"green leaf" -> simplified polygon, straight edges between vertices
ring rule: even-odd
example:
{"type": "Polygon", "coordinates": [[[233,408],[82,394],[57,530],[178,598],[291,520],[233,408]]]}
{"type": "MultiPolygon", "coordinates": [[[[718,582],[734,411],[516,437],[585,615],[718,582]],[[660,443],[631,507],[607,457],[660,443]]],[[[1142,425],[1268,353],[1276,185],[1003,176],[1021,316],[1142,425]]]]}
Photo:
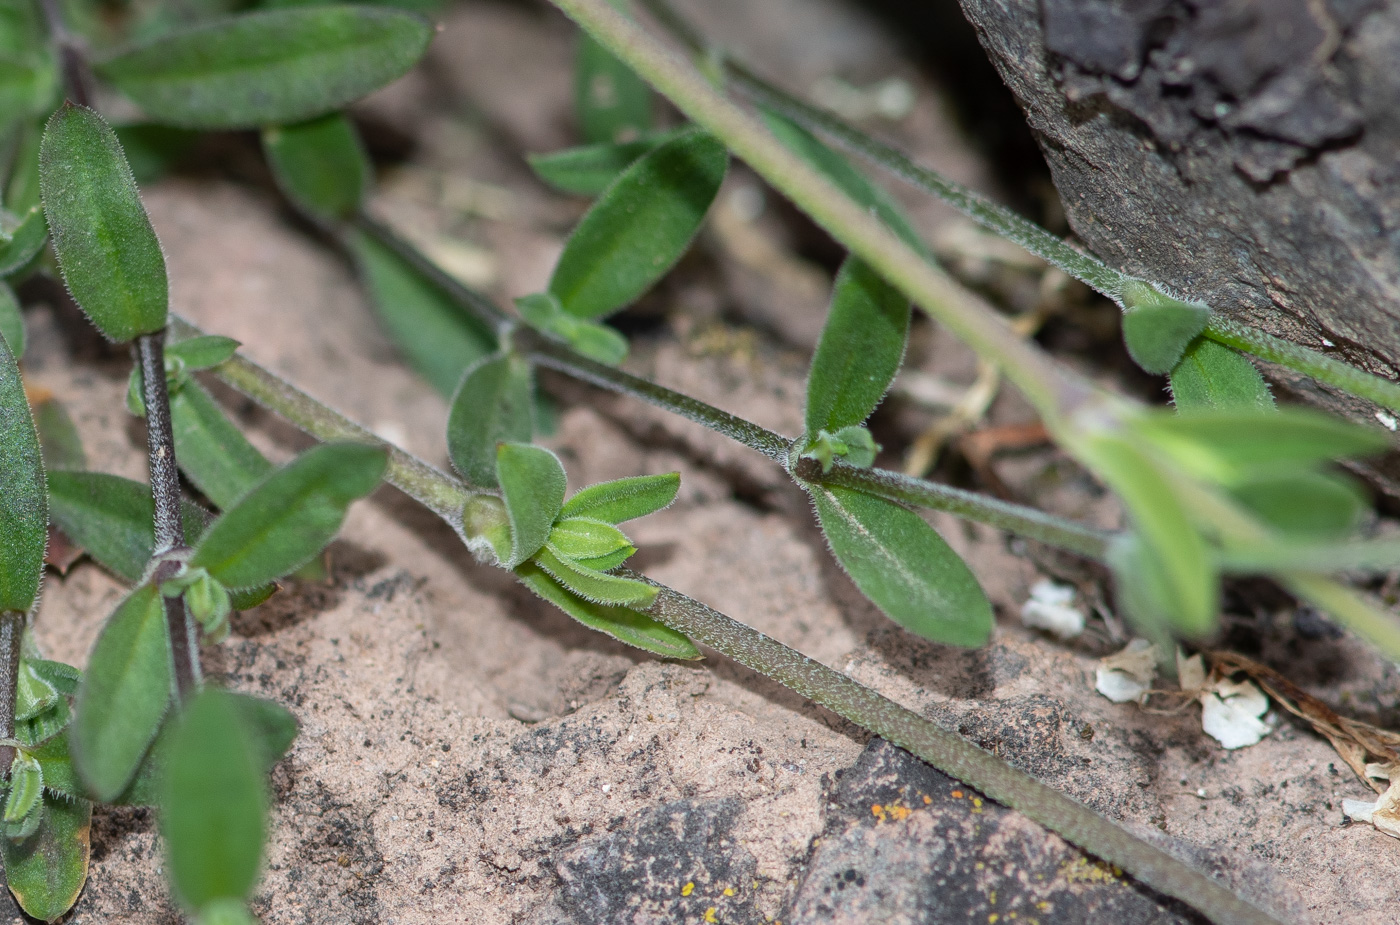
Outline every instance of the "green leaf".
{"type": "Polygon", "coordinates": [[[0,341],[0,611],[28,612],[37,598],[47,540],[47,506],[45,480],[39,441],[15,358],[5,343],[0,341]]]}
{"type": "Polygon", "coordinates": [[[573,517],[560,519],[549,532],[548,541],[558,555],[568,559],[580,562],[595,570],[608,571],[587,561],[613,556],[618,553],[625,552],[618,565],[637,550],[625,535],[613,525],[593,518],[573,517]]]}
{"type": "MultiPolygon", "coordinates": [[[[651,88],[628,67],[586,34],[580,34],[575,72],[575,108],[584,140],[591,143],[609,143],[631,141],[652,127],[653,102],[651,88]]],[[[626,15],[625,4],[614,1],[613,6],[626,15]]]]}
{"type": "Polygon", "coordinates": [[[594,484],[578,491],[566,502],[560,512],[560,518],[585,517],[615,524],[638,518],[665,508],[675,500],[680,484],[680,473],[673,472],[657,475],[630,477],[594,484]]]}
{"type": "Polygon", "coordinates": [[[814,459],[821,463],[822,473],[828,473],[838,458],[853,466],[863,469],[872,465],[880,449],[870,432],[862,425],[850,425],[832,433],[821,430],[807,441],[801,456],[814,459]]]}
{"type": "Polygon", "coordinates": [[[193,381],[188,381],[169,398],[177,461],[187,478],[219,508],[226,509],[272,471],[273,465],[245,437],[202,386],[193,381]]]}
{"type": "Polygon", "coordinates": [[[1121,497],[1140,541],[1137,548],[1124,547],[1125,560],[1143,573],[1129,576],[1120,569],[1114,571],[1121,587],[1136,581],[1132,588],[1145,588],[1144,593],[1130,595],[1138,625],[1151,634],[1154,622],[1161,616],[1185,634],[1198,636],[1214,628],[1219,608],[1219,584],[1217,572],[1203,538],[1189,519],[1174,488],[1141,447],[1117,436],[1104,436],[1086,444],[1079,456],[1121,497]]]}
{"type": "Polygon", "coordinates": [[[16,678],[14,719],[19,722],[30,720],[54,708],[60,698],[60,693],[52,684],[34,672],[29,662],[23,661],[16,678]]]}
{"type": "Polygon", "coordinates": [[[820,523],[833,553],[861,591],[891,619],[920,636],[941,643],[971,647],[987,643],[993,620],[991,607],[974,574],[937,533],[916,513],[885,499],[848,489],[821,485],[805,485],[815,503],[820,523]]]}
{"type": "Polygon", "coordinates": [[[18,214],[24,214],[34,207],[41,207],[39,153],[43,131],[41,123],[36,122],[21,126],[11,163],[11,171],[4,190],[4,204],[7,209],[18,214]]]}
{"type": "Polygon", "coordinates": [[[497,446],[497,475],[511,530],[511,554],[504,567],[513,568],[532,557],[548,540],[553,524],[562,507],[566,489],[566,477],[563,467],[553,453],[543,448],[521,443],[502,443],[497,446]]]}
{"type": "Polygon", "coordinates": [[[22,357],[25,349],[25,328],[20,304],[13,290],[7,283],[0,281],[0,339],[6,343],[13,356],[17,359],[22,357]]]}
{"type": "Polygon", "coordinates": [[[43,816],[37,831],[22,843],[0,838],[0,851],[9,888],[25,912],[37,920],[55,922],[76,903],[86,880],[89,860],[92,802],[45,794],[43,798],[43,816]]]}
{"type": "Polygon", "coordinates": [[[227,337],[215,335],[203,335],[167,345],[165,351],[167,367],[182,368],[187,371],[195,371],[213,368],[220,365],[233,357],[240,345],[238,341],[227,337]]]}
{"type": "Polygon", "coordinates": [[[426,277],[391,250],[362,232],[356,232],[347,239],[374,308],[390,337],[412,366],[442,395],[451,397],[467,368],[495,350],[496,337],[459,307],[448,292],[426,277]]]}
{"type": "Polygon", "coordinates": [[[62,694],[69,696],[75,695],[83,674],[76,667],[52,660],[26,657],[24,661],[26,668],[62,694]]]}
{"type": "Polygon", "coordinates": [[[625,170],[638,159],[659,145],[675,137],[678,131],[659,133],[648,133],[634,141],[586,145],[542,154],[527,155],[526,160],[540,179],[560,191],[592,197],[601,194],[625,170]]]}
{"type": "Polygon", "coordinates": [[[1359,525],[1368,506],[1366,498],[1355,483],[1339,475],[1307,471],[1278,475],[1255,476],[1230,488],[1232,497],[1270,526],[1297,539],[1341,539],[1351,534],[1359,525]]]}
{"type": "Polygon", "coordinates": [[[580,222],[566,244],[548,287],[570,314],[592,319],[609,314],[637,299],[680,259],[698,230],[724,179],[728,158],[724,144],[704,132],[686,132],[661,145],[633,163],[597,201],[580,222]]]}
{"type": "Polygon", "coordinates": [[[557,298],[550,293],[537,293],[514,300],[522,317],[532,328],[560,340],[582,355],[606,365],[617,365],[627,356],[628,343],[625,337],[611,327],[585,319],[578,318],[564,311],[557,298]]]}
{"type": "Polygon", "coordinates": [[[298,732],[298,723],[293,714],[280,704],[264,699],[241,693],[227,692],[227,696],[237,710],[245,729],[252,740],[259,766],[265,774],[271,770],[290,748],[298,732]]]}
{"type": "Polygon", "coordinates": [[[8,221],[0,223],[0,277],[7,277],[24,268],[39,253],[48,237],[48,228],[43,212],[35,205],[12,227],[8,221]]]}
{"type": "Polygon", "coordinates": [[[1227,483],[1248,475],[1267,471],[1294,470],[1336,458],[1362,456],[1381,452],[1391,445],[1391,438],[1379,428],[1360,425],[1311,409],[1292,406],[1272,412],[1226,409],[1172,413],[1163,412],[1144,414],[1135,433],[1194,474],[1227,483]]]}
{"type": "Polygon", "coordinates": [[[397,11],[356,6],[330,6],[246,14],[170,33],[95,63],[94,71],[135,102],[155,121],[195,129],[234,129],[300,122],[339,109],[402,76],[421,57],[434,33],[431,24],[419,17],[397,11]]]}
{"type": "Polygon", "coordinates": [[[214,579],[232,590],[254,587],[290,573],[315,557],[338,533],[349,504],[375,490],[387,468],[387,452],[381,447],[357,443],[327,443],[310,449],[286,465],[272,472],[217,519],[195,545],[189,564],[191,568],[205,568],[214,579]]]}
{"type": "Polygon", "coordinates": [[[86,467],[86,454],[74,423],[63,404],[57,398],[49,398],[38,402],[33,411],[45,468],[50,471],[58,469],[81,469],[86,467]]]}
{"type": "Polygon", "coordinates": [[[12,835],[13,827],[29,818],[35,809],[40,806],[44,785],[42,769],[38,761],[22,752],[16,754],[9,772],[9,789],[3,809],[3,819],[7,837],[26,837],[33,832],[32,828],[21,835],[12,835]]]}
{"type": "Polygon", "coordinates": [[[1226,409],[1273,409],[1274,402],[1264,379],[1250,360],[1235,350],[1204,337],[1199,337],[1187,347],[1181,360],[1171,372],[1170,382],[1174,404],[1181,411],[1215,408],[1226,409]]]}
{"type": "Polygon", "coordinates": [[[655,587],[640,581],[595,570],[563,557],[551,546],[547,544],[536,552],[533,562],[574,594],[596,604],[639,609],[650,607],[658,593],[655,587]]]}
{"type": "Polygon", "coordinates": [[[171,654],[166,631],[164,599],[156,587],[147,585],[136,590],[121,603],[104,626],[94,646],[77,699],[70,741],[77,767],[90,792],[101,801],[110,801],[127,787],[158,730],[171,698],[171,654]]]}
{"type": "Polygon", "coordinates": [[[248,909],[244,901],[231,899],[217,899],[204,906],[199,912],[195,920],[195,925],[259,925],[259,921],[248,909]]]}
{"type": "Polygon", "coordinates": [[[1115,538],[1108,549],[1106,560],[1114,576],[1115,603],[1118,611],[1137,632],[1146,636],[1163,652],[1171,647],[1170,627],[1178,623],[1172,605],[1179,595],[1174,576],[1168,570],[1167,561],[1152,551],[1140,534],[1126,533],[1115,538]]]}
{"type": "Polygon", "coordinates": [[[760,109],[761,115],[768,128],[780,142],[864,208],[872,212],[894,233],[918,253],[929,259],[928,248],[901,209],[887,193],[850,164],[845,157],[832,149],[801,126],[772,110],[760,109]]]}
{"type": "Polygon", "coordinates": [[[505,442],[527,443],[533,436],[533,376],[529,365],[523,359],[500,354],[482,359],[465,372],[452,400],[447,429],[447,442],[453,466],[475,486],[483,488],[497,487],[497,444],[505,442]]]}
{"type": "Polygon", "coordinates": [[[1209,308],[1205,305],[1183,302],[1169,297],[1144,283],[1130,285],[1122,294],[1125,309],[1122,319],[1122,335],[1129,353],[1137,364],[1148,373],[1159,375],[1170,373],[1182,359],[1189,344],[1205,329],[1209,316],[1209,308]]]}
{"type": "Polygon", "coordinates": [[[205,688],[188,703],[171,733],[167,746],[160,802],[160,825],[171,882],[182,905],[193,912],[218,899],[246,899],[256,885],[265,837],[268,800],[256,743],[231,695],[214,688],[205,688]]]}
{"type": "Polygon", "coordinates": [[[583,625],[601,632],[621,642],[663,657],[681,659],[696,659],[701,657],[699,651],[687,637],[635,609],[601,605],[584,599],[571,592],[534,563],[525,563],[515,570],[518,577],[535,594],[556,606],[583,625]]]}
{"type": "Polygon", "coordinates": [[[319,221],[331,224],[350,219],[360,209],[371,174],[369,162],[355,127],[343,113],[333,113],[318,119],[293,125],[265,128],[262,134],[263,149],[279,188],[301,211],[319,221]]]}
{"type": "Polygon", "coordinates": [[[76,302],[102,334],[113,341],[124,342],[165,328],[168,305],[168,288],[164,258],[115,134],[94,111],[67,103],[49,121],[41,147],[41,189],[44,208],[64,279],[76,302]]]}
{"type": "Polygon", "coordinates": [[[822,430],[833,432],[848,426],[862,424],[884,397],[899,368],[904,354],[911,309],[908,300],[859,259],[848,257],[836,279],[831,306],[808,376],[806,419],[807,432],[813,435],[822,430]]]}
{"type": "Polygon", "coordinates": [[[72,760],[67,735],[56,735],[43,742],[25,750],[39,762],[43,770],[43,781],[45,789],[72,798],[85,797],[86,789],[77,773],[72,760]]]}
{"type": "Polygon", "coordinates": [[[143,185],[161,179],[190,154],[201,136],[198,132],[151,123],[116,126],[115,131],[124,151],[136,182],[143,185]]]}

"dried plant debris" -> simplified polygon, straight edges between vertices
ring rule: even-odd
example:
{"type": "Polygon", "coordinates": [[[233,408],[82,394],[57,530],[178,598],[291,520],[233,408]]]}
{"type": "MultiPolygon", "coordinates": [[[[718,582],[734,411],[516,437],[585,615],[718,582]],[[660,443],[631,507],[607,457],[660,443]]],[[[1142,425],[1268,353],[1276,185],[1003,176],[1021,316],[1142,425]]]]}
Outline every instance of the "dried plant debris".
{"type": "Polygon", "coordinates": [[[1022,606],[1020,613],[1022,623],[1029,627],[1046,631],[1062,639],[1074,638],[1083,633],[1086,623],[1086,617],[1083,611],[1073,605],[1077,593],[1073,587],[1056,583],[1048,579],[1042,579],[1031,588],[1030,597],[1022,606]]]}
{"type": "Polygon", "coordinates": [[[1134,639],[1121,651],[1102,659],[1096,673],[1096,691],[1116,703],[1141,702],[1151,689],[1152,683],[1156,676],[1157,648],[1145,639],[1134,639]]]}

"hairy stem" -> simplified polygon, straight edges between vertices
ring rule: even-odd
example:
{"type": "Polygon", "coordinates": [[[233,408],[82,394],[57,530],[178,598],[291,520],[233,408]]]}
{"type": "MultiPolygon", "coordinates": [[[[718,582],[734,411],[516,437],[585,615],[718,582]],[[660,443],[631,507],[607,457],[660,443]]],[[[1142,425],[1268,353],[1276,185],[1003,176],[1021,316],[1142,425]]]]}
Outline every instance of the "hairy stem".
{"type": "MultiPolygon", "coordinates": [[[[26,624],[26,614],[18,611],[0,611],[0,740],[13,740],[15,735],[15,716],[17,705],[18,672],[20,668],[22,639],[26,624]]],[[[15,749],[10,745],[0,745],[0,778],[8,775],[14,759],[15,749]]]]}
{"type": "Polygon", "coordinates": [[[604,0],[551,0],[601,44],[650,83],[695,122],[709,131],[834,237],[984,357],[998,364],[1040,413],[1052,430],[1070,413],[1096,400],[1096,389],[1031,344],[1016,336],[1006,321],[978,297],[951,280],[891,232],[877,217],[855,202],[781,144],[754,117],[718,92],[694,67],[616,11],[604,0]]]}
{"type": "MultiPolygon", "coordinates": [[[[649,613],[665,624],[733,660],[771,678],[845,718],[905,748],[926,761],[1057,832],[1076,845],[1125,869],[1156,890],[1184,900],[1224,925],[1277,925],[1276,921],[1196,871],[1129,834],[1126,830],[1012,767],[1005,762],[836,671],[676,591],[625,570],[621,573],[654,585],[661,592],[649,613]]],[[[318,439],[375,439],[370,432],[245,359],[237,356],[213,370],[223,381],[318,439]]],[[[462,505],[473,493],[458,480],[391,446],[390,482],[441,516],[460,534],[462,505]]],[[[197,327],[175,318],[171,325],[180,337],[198,336],[197,327]]]]}

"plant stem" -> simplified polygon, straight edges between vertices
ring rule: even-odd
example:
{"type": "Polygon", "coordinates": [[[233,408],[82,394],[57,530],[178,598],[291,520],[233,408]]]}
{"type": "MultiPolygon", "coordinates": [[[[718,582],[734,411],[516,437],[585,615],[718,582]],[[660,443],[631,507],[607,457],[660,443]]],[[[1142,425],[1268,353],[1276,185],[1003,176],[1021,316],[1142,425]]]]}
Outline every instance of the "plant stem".
{"type": "MultiPolygon", "coordinates": [[[[22,639],[26,624],[26,614],[18,611],[4,611],[0,616],[0,740],[13,740],[15,735],[15,716],[17,705],[17,689],[22,650],[22,639]]],[[[15,756],[14,746],[0,745],[0,778],[8,775],[15,756]]]]}
{"type": "MultiPolygon", "coordinates": [[[[836,671],[676,591],[626,570],[620,573],[650,583],[660,591],[649,613],[665,624],[889,740],[1058,833],[1076,845],[1125,869],[1153,888],[1183,900],[1225,925],[1277,925],[1276,921],[1196,871],[1138,839],[1110,821],[1006,764],[1005,762],[836,671]]],[[[374,439],[371,433],[249,361],[237,356],[213,370],[222,380],[318,439],[374,439]]],[[[461,507],[473,493],[458,480],[391,446],[389,481],[439,515],[461,534],[461,507]]],[[[198,328],[177,318],[171,326],[180,338],[198,336],[198,328]]]]}
{"type": "MultiPolygon", "coordinates": [[[[164,331],[137,337],[136,348],[142,379],[143,398],[146,414],[148,455],[154,510],[154,557],[161,557],[185,547],[181,509],[181,488],[175,450],[164,355],[164,331]]],[[[174,692],[178,703],[183,703],[198,687],[202,679],[197,630],[182,596],[163,598],[173,661],[174,692]]],[[[166,557],[157,567],[152,581],[158,586],[176,576],[181,567],[178,561],[166,557]]]]}
{"type": "MultiPolygon", "coordinates": [[[[366,429],[307,395],[276,375],[241,356],[237,355],[212,371],[224,382],[321,441],[348,440],[385,445],[389,448],[390,458],[386,479],[392,484],[436,513],[460,532],[463,507],[473,494],[459,482],[427,463],[387,443],[366,429]]],[[[196,325],[172,315],[171,330],[180,341],[203,334],[196,325]]]]}
{"type": "Polygon", "coordinates": [[[761,176],[833,236],[985,358],[997,363],[1039,412],[1052,432],[1067,415],[1097,399],[1095,388],[1016,335],[1007,322],[979,298],[951,280],[886,228],[884,224],[782,145],[756,119],[719,93],[696,69],[616,11],[604,0],[551,0],[601,44],[640,75],[694,121],[715,135],[761,176]]]}
{"type": "Polygon", "coordinates": [[[66,94],[71,101],[81,106],[90,106],[90,88],[92,80],[88,64],[79,41],[69,30],[64,20],[60,0],[41,0],[40,6],[49,30],[51,42],[57,47],[61,64],[66,94]]]}
{"type": "MultiPolygon", "coordinates": [[[[1127,871],[1152,888],[1187,903],[1221,925],[1276,923],[1273,918],[1215,881],[1134,836],[1120,826],[1013,767],[1001,759],[842,674],[721,613],[665,587],[649,582],[661,590],[650,612],[656,619],[897,745],[1002,804],[1021,813],[1087,851],[1127,871]]],[[[644,576],[626,572],[629,577],[645,580],[644,576]]]]}

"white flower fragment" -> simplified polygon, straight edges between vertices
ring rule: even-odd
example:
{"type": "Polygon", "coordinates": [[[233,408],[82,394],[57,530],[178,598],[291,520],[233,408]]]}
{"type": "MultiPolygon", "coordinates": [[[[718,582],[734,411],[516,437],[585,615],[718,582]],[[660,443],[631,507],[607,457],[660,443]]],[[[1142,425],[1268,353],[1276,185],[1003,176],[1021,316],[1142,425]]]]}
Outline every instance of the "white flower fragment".
{"type": "Polygon", "coordinates": [[[1257,744],[1272,728],[1260,719],[1268,710],[1267,696],[1251,681],[1233,682],[1221,681],[1211,690],[1202,692],[1199,699],[1202,705],[1202,721],[1204,732],[1216,739],[1225,749],[1234,749],[1257,744]]]}
{"type": "Polygon", "coordinates": [[[1076,593],[1073,587],[1059,584],[1048,579],[1041,579],[1030,589],[1030,597],[1022,606],[1020,613],[1023,624],[1032,628],[1044,630],[1062,639],[1072,638],[1081,634],[1085,629],[1086,615],[1079,609],[1072,606],[1076,593]]]}
{"type": "Polygon", "coordinates": [[[1392,780],[1390,785],[1375,803],[1349,799],[1342,800],[1342,809],[1345,816],[1354,821],[1372,824],[1378,831],[1395,838],[1400,838],[1400,781],[1392,780]]]}
{"type": "Polygon", "coordinates": [[[1096,675],[1096,691],[1116,703],[1138,701],[1149,690],[1156,675],[1156,647],[1145,639],[1133,639],[1124,650],[1101,659],[1096,675]]]}

